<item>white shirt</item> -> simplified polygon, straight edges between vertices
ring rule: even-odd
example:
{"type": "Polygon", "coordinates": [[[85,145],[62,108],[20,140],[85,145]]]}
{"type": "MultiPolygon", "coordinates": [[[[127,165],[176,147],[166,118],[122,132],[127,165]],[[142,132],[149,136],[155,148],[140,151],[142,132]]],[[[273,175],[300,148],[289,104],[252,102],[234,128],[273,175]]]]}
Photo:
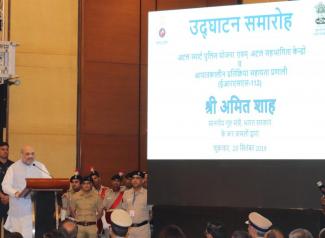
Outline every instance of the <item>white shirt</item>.
{"type": "Polygon", "coordinates": [[[35,166],[31,165],[27,165],[22,162],[22,160],[18,160],[13,164],[9,167],[3,180],[2,185],[3,191],[9,195],[9,205],[8,218],[4,226],[8,230],[11,232],[19,232],[25,237],[32,237],[32,222],[31,218],[32,214],[32,207],[30,195],[24,198],[16,198],[14,193],[23,191],[26,186],[26,178],[50,178],[50,177],[46,168],[41,162],[34,161],[35,166]],[[43,171],[39,170],[40,167],[43,171]],[[48,173],[42,172],[44,171],[48,173]]]}

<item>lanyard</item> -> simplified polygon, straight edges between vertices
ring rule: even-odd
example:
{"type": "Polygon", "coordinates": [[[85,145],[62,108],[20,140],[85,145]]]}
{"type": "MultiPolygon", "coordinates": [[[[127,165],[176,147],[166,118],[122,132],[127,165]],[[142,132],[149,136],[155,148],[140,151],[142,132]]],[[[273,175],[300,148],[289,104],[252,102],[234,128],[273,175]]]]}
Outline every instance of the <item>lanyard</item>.
{"type": "Polygon", "coordinates": [[[134,191],[132,203],[133,207],[136,199],[136,192],[134,191]]]}

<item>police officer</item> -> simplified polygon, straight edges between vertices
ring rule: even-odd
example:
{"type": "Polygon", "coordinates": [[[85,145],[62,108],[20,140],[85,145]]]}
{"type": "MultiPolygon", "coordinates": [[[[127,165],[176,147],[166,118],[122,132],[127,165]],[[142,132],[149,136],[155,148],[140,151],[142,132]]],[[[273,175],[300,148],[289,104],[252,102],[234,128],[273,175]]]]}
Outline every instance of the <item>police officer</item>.
{"type": "MultiPolygon", "coordinates": [[[[104,198],[109,190],[109,187],[105,186],[103,186],[99,172],[97,171],[92,167],[90,170],[90,174],[89,176],[91,177],[93,184],[93,190],[95,190],[102,201],[104,200],[104,198]]],[[[103,222],[100,218],[97,222],[97,226],[98,230],[97,229],[98,235],[100,237],[104,236],[103,223],[103,222]]]]}
{"type": "Polygon", "coordinates": [[[78,171],[76,171],[74,175],[70,178],[70,188],[67,192],[63,194],[62,199],[61,219],[61,222],[70,216],[70,212],[69,208],[70,206],[70,202],[72,197],[75,193],[80,191],[81,187],[82,180],[82,176],[81,175],[80,176],[78,171]]]}
{"type": "Polygon", "coordinates": [[[131,176],[132,172],[130,172],[126,174],[123,179],[122,183],[123,183],[122,187],[126,188],[123,190],[127,190],[132,188],[132,184],[131,182],[132,178],[131,176]]]}
{"type": "Polygon", "coordinates": [[[105,233],[105,237],[109,237],[109,233],[108,229],[111,224],[111,213],[116,209],[121,209],[122,207],[122,200],[124,192],[123,188],[121,186],[122,176],[118,174],[116,174],[111,177],[111,188],[106,195],[103,201],[103,207],[105,211],[105,216],[102,217],[103,229],[104,227],[105,233]]]}
{"type": "Polygon", "coordinates": [[[129,214],[125,211],[121,209],[117,209],[113,211],[111,215],[111,221],[110,234],[111,238],[123,238],[127,237],[128,230],[129,228],[132,224],[132,220],[129,214]]]}
{"type": "Polygon", "coordinates": [[[98,194],[102,200],[103,200],[105,196],[109,189],[108,187],[102,185],[101,180],[100,173],[93,168],[91,168],[90,176],[93,182],[93,186],[94,188],[98,193],[98,194]]]}
{"type": "Polygon", "coordinates": [[[144,176],[144,180],[143,187],[147,189],[148,189],[148,173],[144,171],[143,170],[144,176]]]}
{"type": "Polygon", "coordinates": [[[132,179],[131,184],[132,182],[132,188],[124,192],[122,206],[129,214],[131,216],[132,222],[131,228],[129,230],[129,238],[150,238],[149,212],[149,209],[147,203],[147,190],[143,187],[144,177],[144,173],[140,171],[135,171],[131,174],[132,179]]]}
{"type": "Polygon", "coordinates": [[[224,228],[223,224],[219,223],[214,223],[208,222],[206,226],[205,233],[205,238],[225,238],[226,236],[225,232],[225,228],[224,228]]]}
{"type": "Polygon", "coordinates": [[[71,214],[75,219],[78,226],[78,233],[77,238],[97,238],[97,228],[96,223],[97,219],[101,217],[102,211],[101,200],[98,195],[97,192],[92,189],[92,180],[90,176],[85,176],[82,181],[81,190],[73,195],[70,204],[71,214]]]}
{"type": "Polygon", "coordinates": [[[272,222],[268,219],[260,214],[256,212],[251,212],[248,217],[248,219],[246,222],[247,225],[248,223],[248,232],[250,236],[250,237],[255,238],[264,237],[265,233],[270,230],[271,226],[272,226],[272,222]]]}
{"type": "MultiPolygon", "coordinates": [[[[7,214],[9,207],[9,199],[8,195],[3,192],[2,187],[1,185],[7,170],[13,163],[14,162],[8,159],[9,151],[9,144],[6,142],[0,141],[0,230],[1,228],[2,221],[4,225],[7,218],[7,214]]],[[[7,234],[7,231],[5,231],[5,234],[7,234]]]]}

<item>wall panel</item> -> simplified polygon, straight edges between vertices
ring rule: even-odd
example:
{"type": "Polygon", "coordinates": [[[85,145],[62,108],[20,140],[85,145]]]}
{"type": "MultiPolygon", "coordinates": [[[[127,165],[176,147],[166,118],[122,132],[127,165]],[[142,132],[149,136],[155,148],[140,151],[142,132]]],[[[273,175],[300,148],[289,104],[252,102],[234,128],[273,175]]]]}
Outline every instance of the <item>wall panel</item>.
{"type": "Polygon", "coordinates": [[[146,153],[147,139],[147,102],[148,26],[148,11],[201,7],[219,5],[226,5],[238,3],[234,0],[128,0],[120,1],[114,0],[110,1],[102,0],[96,1],[82,0],[81,13],[80,66],[80,125],[80,160],[82,169],[86,170],[91,165],[100,168],[106,183],[111,173],[118,170],[147,169],[146,153]]]}
{"type": "Polygon", "coordinates": [[[93,166],[102,173],[103,180],[107,185],[113,172],[136,170],[139,165],[139,92],[140,34],[140,1],[130,0],[120,1],[116,0],[108,1],[104,0],[96,1],[90,1],[82,0],[81,25],[80,70],[80,106],[79,117],[80,151],[80,162],[82,171],[89,172],[89,167],[93,166]]]}
{"type": "Polygon", "coordinates": [[[139,36],[140,26],[139,22],[140,18],[140,4],[138,0],[109,0],[111,1],[101,0],[93,1],[90,0],[86,1],[82,1],[84,10],[83,20],[84,24],[83,26],[84,48],[82,49],[84,54],[84,60],[92,61],[137,64],[139,57],[139,52],[138,48],[139,44],[139,36]]]}
{"type": "Polygon", "coordinates": [[[140,48],[140,52],[141,64],[147,64],[148,62],[148,15],[149,11],[155,11],[156,9],[156,1],[154,0],[141,0],[141,29],[140,48]]]}
{"type": "Polygon", "coordinates": [[[184,0],[186,1],[178,0],[156,0],[157,4],[157,10],[165,10],[180,9],[191,8],[202,7],[206,7],[207,5],[207,1],[205,0],[184,0]]]}
{"type": "Polygon", "coordinates": [[[35,147],[37,158],[46,164],[52,175],[61,177],[70,176],[75,169],[76,164],[77,84],[77,58],[78,0],[69,1],[63,0],[11,0],[10,23],[10,40],[18,43],[16,58],[16,73],[20,76],[21,86],[10,86],[9,111],[9,130],[10,158],[16,161],[19,157],[19,150],[25,144],[29,144],[35,147]]]}
{"type": "Polygon", "coordinates": [[[102,62],[87,62],[84,69],[83,88],[81,96],[82,111],[81,112],[82,119],[81,124],[83,133],[106,134],[138,135],[138,97],[138,82],[139,68],[137,65],[127,64],[117,64],[102,62]]]}
{"type": "Polygon", "coordinates": [[[229,5],[236,4],[240,3],[241,0],[207,0],[207,6],[218,6],[229,5]]]}
{"type": "Polygon", "coordinates": [[[81,153],[83,158],[81,170],[84,174],[89,173],[90,169],[92,166],[99,171],[102,176],[104,183],[109,184],[110,176],[121,171],[123,172],[133,170],[138,167],[138,139],[137,135],[133,136],[109,135],[105,135],[83,134],[81,137],[81,141],[82,149],[81,153]]]}

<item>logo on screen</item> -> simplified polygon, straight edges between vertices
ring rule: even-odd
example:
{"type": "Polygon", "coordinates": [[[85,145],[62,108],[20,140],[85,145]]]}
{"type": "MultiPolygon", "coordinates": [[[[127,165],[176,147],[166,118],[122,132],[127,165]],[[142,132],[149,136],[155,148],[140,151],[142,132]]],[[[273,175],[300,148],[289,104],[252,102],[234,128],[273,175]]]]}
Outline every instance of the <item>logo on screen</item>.
{"type": "Polygon", "coordinates": [[[325,35],[325,3],[323,3],[321,2],[315,6],[316,15],[315,16],[316,30],[315,34],[318,35],[325,35]]]}
{"type": "Polygon", "coordinates": [[[324,3],[320,3],[314,8],[316,8],[316,12],[318,16],[315,21],[317,25],[318,24],[325,24],[325,5],[324,3]]]}
{"type": "Polygon", "coordinates": [[[168,43],[168,39],[167,38],[169,37],[166,37],[166,29],[163,27],[162,26],[159,30],[157,35],[156,36],[156,44],[159,45],[166,45],[168,43]]]}
{"type": "Polygon", "coordinates": [[[165,28],[161,28],[159,31],[159,36],[162,38],[164,38],[166,34],[166,32],[165,28]]]}

